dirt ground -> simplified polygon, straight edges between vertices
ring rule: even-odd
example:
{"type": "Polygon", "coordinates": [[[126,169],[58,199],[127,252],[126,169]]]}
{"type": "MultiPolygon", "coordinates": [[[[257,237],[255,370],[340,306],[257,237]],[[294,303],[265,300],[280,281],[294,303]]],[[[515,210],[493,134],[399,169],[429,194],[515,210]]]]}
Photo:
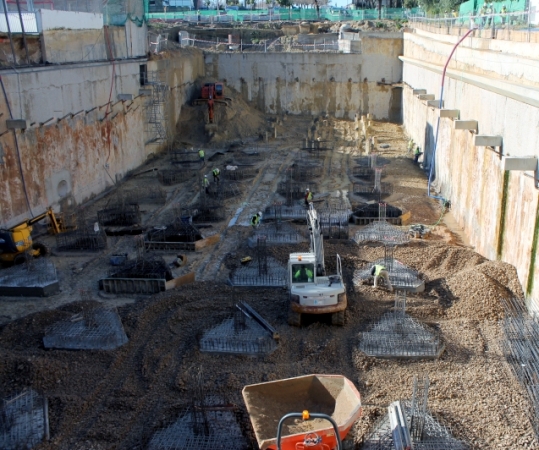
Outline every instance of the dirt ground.
{"type": "MultiPolygon", "coordinates": [[[[350,434],[358,445],[392,401],[411,397],[413,375],[428,374],[431,383],[428,406],[435,417],[474,449],[538,449],[527,415],[528,402],[505,361],[500,348],[501,331],[497,321],[504,315],[499,298],[520,297],[522,292],[515,269],[508,264],[485,260],[459,238],[457,230],[448,228],[442,219],[427,239],[416,239],[396,249],[395,258],[419,271],[427,279],[425,292],[408,298],[407,314],[441,331],[447,349],[438,360],[401,361],[370,358],[358,351],[359,334],[394,305],[394,294],[365,285],[353,286],[353,271],[384,255],[383,247],[372,243],[359,246],[351,240],[325,242],[327,269],[333,271],[337,252],[342,258],[349,303],[344,327],[331,327],[324,316],[298,329],[287,325],[288,295],[284,288],[246,288],[227,286],[229,269],[243,257],[254,254],[245,241],[252,232],[248,224],[252,214],[279,199],[276,188],[286,169],[299,157],[308,128],[335,144],[333,151],[325,151],[319,161],[323,168],[315,199],[338,200],[354,208],[365,200],[350,193],[352,167],[364,151],[355,138],[355,123],[350,121],[286,116],[257,119],[252,127],[236,126],[235,136],[206,138],[191,136],[185,147],[204,145],[210,160],[197,174],[174,186],[160,187],[168,192],[166,205],[143,204],[143,225],[150,227],[168,223],[181,207],[198,198],[201,175],[230,163],[229,142],[240,140],[242,149],[256,149],[265,154],[255,178],[241,184],[241,195],[225,201],[226,219],[201,229],[204,236],[221,235],[217,245],[187,255],[188,265],[173,271],[176,276],[194,271],[197,282],[153,296],[114,296],[98,290],[98,280],[109,271],[109,256],[115,253],[136,254],[133,236],[110,237],[107,250],[94,254],[58,255],[50,257],[58,269],[62,293],[49,298],[1,298],[0,390],[6,396],[31,387],[49,398],[51,440],[37,449],[144,449],[155,432],[171,423],[191,404],[195,390],[201,383],[205,394],[236,406],[245,438],[256,448],[240,392],[244,385],[312,373],[342,374],[352,380],[362,395],[363,413],[350,434]],[[238,301],[248,302],[276,328],[281,338],[277,350],[265,358],[201,353],[197,343],[202,334],[230,315],[238,301]],[[42,339],[46,329],[59,320],[98,305],[118,308],[129,342],[115,351],[82,351],[44,350],[42,339]],[[277,136],[264,143],[258,136],[277,125],[277,136]],[[230,219],[237,214],[237,221],[230,227],[230,219]],[[202,383],[195,378],[202,372],[202,383]]],[[[378,151],[384,162],[383,181],[393,183],[393,194],[385,201],[411,214],[411,222],[433,226],[443,212],[438,202],[426,197],[426,176],[406,152],[406,138],[400,125],[373,122],[378,151]]],[[[126,191],[159,186],[155,170],[133,177],[118,189],[126,191]]],[[[284,263],[290,252],[307,248],[305,244],[271,247],[271,256],[284,263]]],[[[110,195],[85,207],[84,214],[90,220],[111,199],[110,195]]],[[[166,155],[138,170],[170,168],[166,155]]],[[[176,253],[164,254],[165,261],[172,262],[176,253]]],[[[350,225],[350,237],[360,226],[350,225]]],[[[189,118],[179,127],[189,127],[189,118]]]]}

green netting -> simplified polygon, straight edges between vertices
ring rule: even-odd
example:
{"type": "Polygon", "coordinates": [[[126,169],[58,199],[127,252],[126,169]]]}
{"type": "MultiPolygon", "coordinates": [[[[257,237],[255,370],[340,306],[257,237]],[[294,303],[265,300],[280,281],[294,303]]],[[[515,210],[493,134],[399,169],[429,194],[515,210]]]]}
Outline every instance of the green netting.
{"type": "MultiPolygon", "coordinates": [[[[503,5],[505,5],[507,12],[523,12],[527,10],[526,5],[526,0],[505,1],[501,0],[496,2],[491,2],[479,0],[470,0],[461,4],[459,10],[459,16],[458,23],[465,23],[469,20],[470,16],[480,16],[484,5],[486,4],[488,9],[490,4],[492,3],[492,13],[500,13],[502,9],[503,5]]],[[[515,16],[502,17],[498,16],[492,17],[495,24],[498,24],[506,22],[515,25],[524,24],[528,18],[520,14],[515,16]]],[[[478,25],[489,25],[492,23],[486,18],[476,18],[475,20],[479,22],[478,25]]]]}
{"type": "Polygon", "coordinates": [[[138,26],[141,27],[146,19],[145,12],[146,5],[148,0],[109,0],[104,3],[103,10],[104,24],[111,26],[124,26],[128,19],[138,26]]]}

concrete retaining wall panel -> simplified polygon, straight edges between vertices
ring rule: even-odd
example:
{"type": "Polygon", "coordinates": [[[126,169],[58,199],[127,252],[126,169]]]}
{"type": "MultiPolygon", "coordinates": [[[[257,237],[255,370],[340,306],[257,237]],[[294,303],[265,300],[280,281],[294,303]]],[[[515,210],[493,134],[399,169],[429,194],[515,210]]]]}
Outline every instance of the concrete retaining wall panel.
{"type": "MultiPolygon", "coordinates": [[[[515,266],[524,289],[531,288],[527,295],[539,299],[539,283],[530,284],[529,280],[537,278],[539,261],[533,245],[539,196],[531,178],[525,176],[523,172],[511,172],[507,188],[504,193],[504,173],[501,160],[495,149],[474,146],[474,133],[467,130],[455,130],[451,119],[441,118],[436,159],[436,178],[433,184],[445,198],[451,199],[454,217],[477,251],[492,260],[499,257],[515,266]]],[[[488,42],[479,42],[472,40],[473,50],[466,49],[467,41],[455,52],[459,68],[466,68],[473,71],[461,71],[461,77],[446,77],[444,96],[445,107],[459,110],[461,120],[478,120],[479,134],[503,136],[503,153],[514,156],[539,155],[539,150],[529,143],[539,140],[539,109],[517,96],[513,97],[514,83],[506,81],[517,74],[534,78],[533,69],[517,72],[515,68],[506,68],[508,55],[493,53],[488,42]],[[502,74],[506,74],[505,80],[480,79],[490,71],[482,67],[486,61],[503,67],[502,74]],[[477,67],[460,62],[468,53],[476,55],[477,67]],[[472,79],[482,87],[467,81],[472,79]],[[486,50],[480,51],[481,44],[486,50]]],[[[405,62],[403,70],[403,80],[410,87],[404,88],[404,122],[409,134],[425,149],[427,166],[432,158],[433,137],[437,128],[438,111],[428,107],[412,95],[412,88],[425,89],[438,97],[441,79],[441,70],[452,47],[448,42],[449,37],[434,35],[427,40],[425,36],[418,36],[405,33],[404,57],[438,64],[438,70],[426,70],[417,63],[405,62]]],[[[536,66],[517,53],[510,57],[521,58],[520,67],[536,66]]],[[[521,78],[521,87],[533,86],[537,79],[521,78]]],[[[518,52],[518,46],[512,50],[518,52]]]]}
{"type": "Polygon", "coordinates": [[[339,117],[353,119],[356,113],[364,114],[368,112],[378,119],[388,119],[392,108],[393,93],[391,86],[377,85],[383,78],[385,83],[399,82],[401,78],[401,64],[395,56],[402,50],[402,41],[397,38],[391,39],[372,37],[367,37],[370,47],[370,55],[357,55],[305,53],[292,54],[280,53],[267,53],[261,54],[249,53],[205,54],[206,76],[215,79],[227,79],[227,84],[243,94],[245,100],[254,103],[261,109],[268,113],[279,114],[285,111],[294,114],[309,114],[316,115],[326,112],[339,117]],[[390,49],[389,55],[375,52],[377,42],[385,48],[390,49]]]}
{"type": "Polygon", "coordinates": [[[98,30],[103,28],[103,14],[72,11],[51,10],[45,9],[40,9],[36,11],[36,19],[38,26],[38,31],[40,32],[57,29],[79,30],[86,29],[96,29],[98,30]]]}

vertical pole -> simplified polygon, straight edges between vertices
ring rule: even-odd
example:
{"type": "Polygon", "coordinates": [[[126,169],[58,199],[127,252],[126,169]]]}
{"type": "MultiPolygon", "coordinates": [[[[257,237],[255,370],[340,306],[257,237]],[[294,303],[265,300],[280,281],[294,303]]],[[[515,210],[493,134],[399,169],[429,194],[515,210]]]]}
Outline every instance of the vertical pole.
{"type": "Polygon", "coordinates": [[[44,439],[47,441],[51,440],[50,439],[49,421],[48,406],[48,398],[44,397],[43,403],[43,407],[44,427],[44,439]]]}
{"type": "Polygon", "coordinates": [[[22,15],[20,5],[20,0],[16,0],[16,3],[18,11],[21,27],[23,43],[23,45],[25,49],[26,60],[28,65],[30,65],[30,61],[25,31],[22,15]]]}
{"type": "Polygon", "coordinates": [[[16,54],[14,48],[13,41],[13,37],[11,32],[11,28],[9,22],[8,9],[6,0],[3,0],[4,10],[8,32],[9,39],[12,53],[14,61],[13,62],[14,66],[18,65],[17,64],[16,54]]]}

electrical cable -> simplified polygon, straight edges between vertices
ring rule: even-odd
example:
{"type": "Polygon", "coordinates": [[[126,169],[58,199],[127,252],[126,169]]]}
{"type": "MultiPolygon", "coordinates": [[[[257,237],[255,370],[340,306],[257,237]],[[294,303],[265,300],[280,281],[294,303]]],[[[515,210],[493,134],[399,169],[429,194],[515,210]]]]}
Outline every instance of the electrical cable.
{"type": "MultiPolygon", "coordinates": [[[[32,218],[35,217],[32,210],[27,189],[23,171],[22,160],[16,132],[14,128],[13,132],[15,143],[18,160],[20,173],[27,206],[29,210],[32,218]]],[[[12,112],[8,97],[4,85],[2,76],[0,76],[0,83],[8,109],[11,120],[13,118],[12,112]]]]}

